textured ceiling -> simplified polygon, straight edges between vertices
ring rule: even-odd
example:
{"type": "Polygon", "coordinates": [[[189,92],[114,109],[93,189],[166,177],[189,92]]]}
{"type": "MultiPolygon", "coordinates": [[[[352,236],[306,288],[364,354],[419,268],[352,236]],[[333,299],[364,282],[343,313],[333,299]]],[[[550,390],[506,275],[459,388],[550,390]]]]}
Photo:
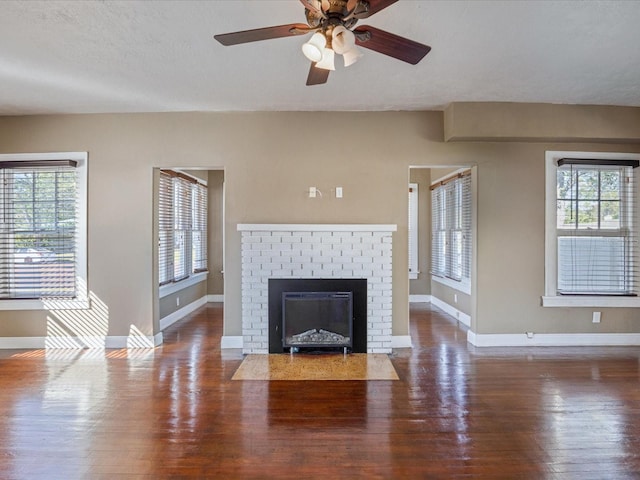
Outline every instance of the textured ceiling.
{"type": "Polygon", "coordinates": [[[368,24],[432,46],[432,51],[416,67],[368,50],[360,61],[347,69],[338,66],[326,85],[305,87],[309,64],[299,49],[306,37],[292,37],[226,47],[213,40],[214,34],[304,21],[304,9],[298,0],[164,1],[16,1],[0,0],[0,114],[191,111],[405,110],[441,109],[454,101],[499,101],[640,106],[640,1],[422,1],[402,0],[358,24],[368,24]]]}

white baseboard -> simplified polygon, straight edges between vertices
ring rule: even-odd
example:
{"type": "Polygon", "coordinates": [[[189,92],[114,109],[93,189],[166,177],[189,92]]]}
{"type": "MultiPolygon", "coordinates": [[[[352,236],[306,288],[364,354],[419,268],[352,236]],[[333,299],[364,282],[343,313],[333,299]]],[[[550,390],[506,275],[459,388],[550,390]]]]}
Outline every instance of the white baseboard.
{"type": "Polygon", "coordinates": [[[222,336],[221,341],[221,349],[232,349],[243,348],[243,336],[222,336]]]}
{"type": "Polygon", "coordinates": [[[431,303],[432,299],[432,295],[415,294],[413,295],[409,295],[409,302],[412,303],[431,303]]]}
{"type": "Polygon", "coordinates": [[[138,348],[154,348],[162,343],[162,334],[161,332],[153,336],[136,336],[134,342],[130,336],[104,336],[82,337],[63,336],[63,337],[50,336],[28,337],[0,337],[0,349],[80,349],[94,349],[98,350],[109,349],[138,348]]]}
{"type": "Polygon", "coordinates": [[[0,337],[0,349],[41,349],[45,348],[46,337],[0,337]]]}
{"type": "Polygon", "coordinates": [[[431,301],[432,305],[436,306],[442,310],[446,313],[453,317],[461,323],[470,328],[471,322],[471,318],[469,315],[458,310],[454,307],[441,300],[436,297],[432,296],[431,301]]]}
{"type": "Polygon", "coordinates": [[[160,319],[160,329],[164,330],[184,317],[207,303],[208,299],[208,296],[204,296],[199,299],[160,319]]]}
{"type": "Polygon", "coordinates": [[[412,348],[411,336],[407,335],[394,335],[396,336],[392,336],[392,348],[412,348]]]}
{"type": "Polygon", "coordinates": [[[222,294],[209,294],[211,295],[207,295],[207,302],[210,303],[223,303],[224,301],[224,295],[222,294]]]}
{"type": "Polygon", "coordinates": [[[478,334],[469,330],[467,333],[467,342],[477,347],[514,347],[537,346],[640,346],[640,333],[584,333],[568,334],[564,333],[548,334],[529,334],[525,333],[519,334],[478,334]]]}

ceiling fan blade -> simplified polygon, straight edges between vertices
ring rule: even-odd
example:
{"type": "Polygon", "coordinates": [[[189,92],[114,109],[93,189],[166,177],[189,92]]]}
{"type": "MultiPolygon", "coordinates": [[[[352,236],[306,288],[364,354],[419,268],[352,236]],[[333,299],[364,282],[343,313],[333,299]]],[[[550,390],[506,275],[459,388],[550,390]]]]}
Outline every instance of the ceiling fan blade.
{"type": "Polygon", "coordinates": [[[371,16],[385,8],[397,2],[399,0],[366,0],[370,7],[364,12],[355,14],[355,17],[359,19],[367,18],[371,16]]]}
{"type": "Polygon", "coordinates": [[[323,84],[327,82],[329,76],[330,70],[318,68],[316,66],[316,62],[312,62],[309,72],[306,84],[308,86],[314,85],[323,84]]]}
{"type": "Polygon", "coordinates": [[[222,44],[227,46],[283,37],[305,34],[312,30],[307,24],[297,23],[292,24],[268,27],[250,30],[214,35],[214,38],[222,44]]]}
{"type": "Polygon", "coordinates": [[[356,44],[361,47],[370,49],[414,65],[418,63],[431,49],[431,47],[399,36],[370,26],[360,26],[353,30],[356,36],[356,44]]]}

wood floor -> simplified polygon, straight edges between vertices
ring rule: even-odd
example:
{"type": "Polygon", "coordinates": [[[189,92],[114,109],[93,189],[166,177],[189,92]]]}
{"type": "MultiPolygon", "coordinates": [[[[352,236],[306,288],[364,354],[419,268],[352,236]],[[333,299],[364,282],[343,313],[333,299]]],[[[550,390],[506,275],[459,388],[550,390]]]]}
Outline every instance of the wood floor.
{"type": "Polygon", "coordinates": [[[0,351],[0,479],[255,478],[572,479],[640,479],[640,348],[613,348],[474,350],[466,345],[466,334],[444,315],[426,305],[411,308],[411,326],[414,349],[397,350],[391,358],[401,381],[230,381],[243,356],[236,351],[220,351],[222,307],[211,304],[165,331],[165,344],[154,351],[0,351]]]}

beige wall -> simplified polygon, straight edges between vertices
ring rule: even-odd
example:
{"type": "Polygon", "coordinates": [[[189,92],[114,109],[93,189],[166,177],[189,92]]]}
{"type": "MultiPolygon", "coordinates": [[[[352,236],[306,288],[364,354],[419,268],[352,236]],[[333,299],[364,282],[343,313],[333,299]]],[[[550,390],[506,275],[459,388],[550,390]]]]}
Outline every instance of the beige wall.
{"type": "MultiPolygon", "coordinates": [[[[393,251],[393,335],[408,335],[407,214],[407,174],[409,166],[478,165],[477,314],[471,325],[477,333],[566,332],[639,332],[636,309],[603,309],[603,323],[591,324],[591,309],[552,309],[539,306],[544,287],[544,150],[640,151],[639,144],[609,144],[598,142],[577,144],[545,143],[445,143],[442,112],[316,113],[279,113],[208,113],[0,117],[0,152],[89,151],[89,288],[108,308],[108,335],[126,335],[133,324],[146,334],[156,333],[153,259],[153,167],[199,167],[225,170],[225,335],[241,335],[240,268],[240,237],[236,229],[237,223],[371,223],[398,224],[393,251]],[[305,195],[310,185],[324,192],[323,198],[310,199],[305,195]],[[344,188],[344,199],[335,199],[331,192],[337,185],[344,188]]],[[[32,335],[44,329],[45,313],[5,312],[0,313],[0,336],[32,335]]]]}
{"type": "Polygon", "coordinates": [[[465,293],[436,281],[434,279],[431,283],[432,296],[444,302],[457,310],[470,316],[472,315],[472,300],[471,295],[465,293]]]}
{"type": "Polygon", "coordinates": [[[410,295],[431,295],[430,269],[431,257],[431,194],[430,190],[431,176],[431,171],[427,168],[410,168],[410,183],[418,183],[418,278],[410,281],[410,295]]]}
{"type": "Polygon", "coordinates": [[[159,318],[162,319],[180,309],[198,300],[207,295],[207,282],[203,281],[194,285],[190,286],[179,291],[165,296],[159,299],[159,318]]]}
{"type": "Polygon", "coordinates": [[[208,172],[208,242],[208,263],[207,294],[212,295],[222,295],[224,292],[223,263],[223,223],[224,219],[223,210],[224,201],[223,197],[224,193],[224,171],[220,170],[217,170],[208,172]]]}

